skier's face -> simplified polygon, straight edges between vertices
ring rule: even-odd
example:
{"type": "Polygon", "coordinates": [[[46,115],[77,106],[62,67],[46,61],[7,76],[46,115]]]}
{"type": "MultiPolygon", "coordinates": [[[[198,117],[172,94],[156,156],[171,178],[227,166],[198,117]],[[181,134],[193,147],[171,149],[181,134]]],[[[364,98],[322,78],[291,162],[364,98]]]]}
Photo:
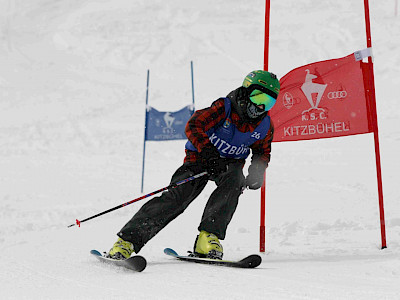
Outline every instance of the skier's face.
{"type": "Polygon", "coordinates": [[[269,110],[276,104],[276,100],[267,89],[261,86],[257,85],[252,85],[247,88],[247,97],[248,99],[246,108],[246,112],[249,118],[256,119],[266,115],[269,110]]]}
{"type": "Polygon", "coordinates": [[[255,104],[258,108],[265,110],[263,111],[268,111],[275,105],[276,101],[276,99],[263,91],[256,88],[256,89],[250,92],[249,98],[251,102],[255,104]]]}

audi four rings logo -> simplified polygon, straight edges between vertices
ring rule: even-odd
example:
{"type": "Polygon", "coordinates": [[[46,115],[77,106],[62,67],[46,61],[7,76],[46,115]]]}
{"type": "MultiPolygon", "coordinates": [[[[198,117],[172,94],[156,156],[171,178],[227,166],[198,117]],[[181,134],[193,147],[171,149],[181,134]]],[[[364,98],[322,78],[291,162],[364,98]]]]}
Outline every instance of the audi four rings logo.
{"type": "Polygon", "coordinates": [[[332,91],[334,92],[329,92],[327,96],[328,96],[328,99],[342,99],[346,97],[347,96],[347,92],[345,91],[332,91]]]}

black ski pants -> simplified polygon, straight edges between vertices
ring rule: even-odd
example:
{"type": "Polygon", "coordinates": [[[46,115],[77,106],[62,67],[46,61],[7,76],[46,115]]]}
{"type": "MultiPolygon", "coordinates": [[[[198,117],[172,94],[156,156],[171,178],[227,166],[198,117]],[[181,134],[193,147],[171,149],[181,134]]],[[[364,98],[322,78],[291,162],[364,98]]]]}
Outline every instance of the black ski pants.
{"type": "MultiPolygon", "coordinates": [[[[237,206],[239,197],[243,190],[245,183],[245,179],[243,173],[243,162],[239,161],[229,163],[227,171],[217,176],[211,177],[207,175],[178,186],[165,192],[160,196],[152,199],[145,204],[121,230],[118,234],[122,239],[133,243],[135,252],[138,253],[145,244],[169,223],[182,213],[189,205],[202,191],[209,180],[215,181],[217,187],[210,196],[205,208],[203,214],[198,230],[204,230],[214,234],[220,239],[224,239],[226,234],[227,227],[231,220],[237,206]]],[[[204,171],[204,166],[193,163],[184,163],[172,176],[171,183],[175,183],[204,171]]]]}

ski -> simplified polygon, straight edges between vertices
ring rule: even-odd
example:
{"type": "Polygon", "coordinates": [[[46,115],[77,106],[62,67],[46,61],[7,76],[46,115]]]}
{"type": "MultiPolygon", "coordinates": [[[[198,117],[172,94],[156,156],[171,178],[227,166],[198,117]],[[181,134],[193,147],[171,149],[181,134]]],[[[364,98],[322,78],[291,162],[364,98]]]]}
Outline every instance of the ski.
{"type": "Polygon", "coordinates": [[[222,260],[214,259],[203,258],[188,256],[183,256],[178,254],[177,252],[170,248],[165,248],[164,251],[165,254],[176,258],[182,261],[184,261],[204,264],[208,264],[220,266],[240,268],[254,268],[260,265],[262,261],[261,256],[253,254],[246,257],[241,260],[237,261],[222,260]]]}
{"type": "Polygon", "coordinates": [[[99,260],[105,263],[121,267],[132,270],[138,272],[142,272],[146,267],[147,263],[145,258],[141,256],[137,255],[131,257],[125,260],[120,260],[108,258],[101,254],[99,251],[95,250],[91,250],[90,253],[96,257],[99,260]]]}

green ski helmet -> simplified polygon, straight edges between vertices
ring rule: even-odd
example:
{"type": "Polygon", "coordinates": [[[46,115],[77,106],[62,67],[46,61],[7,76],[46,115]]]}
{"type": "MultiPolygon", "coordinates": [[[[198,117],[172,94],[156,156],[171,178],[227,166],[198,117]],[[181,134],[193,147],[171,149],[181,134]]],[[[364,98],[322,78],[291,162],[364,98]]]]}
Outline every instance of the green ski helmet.
{"type": "Polygon", "coordinates": [[[245,78],[242,85],[244,87],[249,88],[250,86],[257,85],[268,90],[269,91],[265,91],[268,95],[270,92],[270,95],[276,99],[280,91],[280,85],[279,80],[278,80],[276,75],[267,71],[261,70],[257,70],[249,73],[245,78]]]}
{"type": "Polygon", "coordinates": [[[249,73],[245,78],[242,85],[247,91],[248,101],[246,109],[248,116],[253,119],[266,115],[266,112],[270,110],[274,105],[278,96],[280,89],[280,83],[275,74],[265,71],[261,70],[257,70],[249,73]],[[264,109],[258,108],[262,104],[264,109]]]}

